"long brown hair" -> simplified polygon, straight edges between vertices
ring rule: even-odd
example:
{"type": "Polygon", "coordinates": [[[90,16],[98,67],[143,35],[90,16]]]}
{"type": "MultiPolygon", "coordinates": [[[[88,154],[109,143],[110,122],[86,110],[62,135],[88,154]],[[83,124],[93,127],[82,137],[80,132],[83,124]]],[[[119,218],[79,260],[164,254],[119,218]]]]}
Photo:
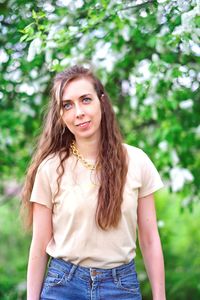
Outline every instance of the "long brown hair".
{"type": "Polygon", "coordinates": [[[100,167],[100,185],[98,193],[98,200],[95,219],[98,225],[105,230],[111,227],[116,227],[121,217],[121,205],[123,198],[123,193],[127,172],[127,159],[125,150],[122,144],[122,138],[115,119],[115,115],[107,94],[100,80],[89,69],[76,65],[56,75],[53,84],[51,95],[51,101],[45,118],[43,131],[39,139],[38,145],[27,173],[22,195],[22,212],[26,212],[26,224],[29,229],[32,224],[33,210],[30,198],[37,170],[42,161],[50,155],[54,155],[58,154],[60,159],[60,163],[57,169],[57,174],[58,194],[60,185],[60,181],[64,171],[64,161],[70,156],[70,145],[75,136],[64,125],[60,113],[62,108],[61,105],[64,89],[69,82],[78,78],[86,78],[92,82],[100,102],[102,114],[101,125],[101,136],[99,150],[98,164],[100,167]]]}

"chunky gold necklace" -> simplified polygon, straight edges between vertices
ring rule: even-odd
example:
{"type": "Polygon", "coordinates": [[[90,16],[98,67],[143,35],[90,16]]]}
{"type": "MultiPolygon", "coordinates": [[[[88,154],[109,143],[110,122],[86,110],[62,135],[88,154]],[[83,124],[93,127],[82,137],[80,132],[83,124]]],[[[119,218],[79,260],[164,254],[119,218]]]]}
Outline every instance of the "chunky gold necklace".
{"type": "Polygon", "coordinates": [[[79,152],[76,146],[75,141],[72,141],[71,146],[70,144],[70,148],[71,150],[73,155],[76,156],[79,161],[81,161],[81,162],[86,168],[91,170],[95,170],[97,166],[97,164],[93,165],[95,164],[91,164],[87,162],[79,152]]]}

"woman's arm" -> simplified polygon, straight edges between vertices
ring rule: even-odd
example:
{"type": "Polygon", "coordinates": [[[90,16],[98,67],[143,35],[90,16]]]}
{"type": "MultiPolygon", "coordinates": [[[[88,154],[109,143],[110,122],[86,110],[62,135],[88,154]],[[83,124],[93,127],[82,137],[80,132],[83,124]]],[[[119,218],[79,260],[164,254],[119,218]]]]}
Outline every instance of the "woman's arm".
{"type": "Polygon", "coordinates": [[[153,193],[145,197],[139,198],[138,203],[138,228],[139,242],[145,265],[146,269],[150,282],[152,288],[153,300],[166,300],[165,289],[164,263],[161,244],[157,226],[156,215],[153,193]]]}
{"type": "Polygon", "coordinates": [[[48,256],[46,253],[46,247],[52,236],[52,211],[45,206],[37,203],[33,203],[33,232],[31,245],[30,249],[28,266],[27,279],[27,300],[40,300],[40,294],[43,281],[48,260],[48,256]]]}

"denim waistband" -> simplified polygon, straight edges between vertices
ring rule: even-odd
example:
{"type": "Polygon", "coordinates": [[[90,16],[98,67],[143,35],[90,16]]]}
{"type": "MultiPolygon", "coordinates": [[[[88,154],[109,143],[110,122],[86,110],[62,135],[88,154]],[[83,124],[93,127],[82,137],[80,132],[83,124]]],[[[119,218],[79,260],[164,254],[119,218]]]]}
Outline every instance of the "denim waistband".
{"type": "Polygon", "coordinates": [[[81,278],[86,280],[90,278],[96,278],[100,279],[112,277],[116,278],[117,277],[121,275],[121,276],[129,273],[130,272],[135,272],[135,264],[134,259],[128,263],[119,266],[114,268],[108,269],[95,268],[85,267],[78,265],[73,264],[70,262],[62,260],[64,259],[55,258],[51,258],[51,260],[49,264],[49,268],[54,268],[70,275],[67,276],[71,277],[75,275],[75,274],[81,278]]]}

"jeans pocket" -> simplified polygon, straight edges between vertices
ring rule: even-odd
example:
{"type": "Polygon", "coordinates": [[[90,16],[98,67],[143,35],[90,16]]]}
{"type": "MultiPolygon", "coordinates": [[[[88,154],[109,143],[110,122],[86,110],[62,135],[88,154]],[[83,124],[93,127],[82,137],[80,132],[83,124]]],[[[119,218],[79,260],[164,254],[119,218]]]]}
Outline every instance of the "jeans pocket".
{"type": "Polygon", "coordinates": [[[58,286],[58,285],[62,285],[63,282],[65,278],[66,273],[62,271],[54,268],[53,267],[49,267],[44,283],[44,285],[51,287],[58,286]]]}
{"type": "Polygon", "coordinates": [[[117,279],[116,283],[117,287],[128,292],[135,294],[139,293],[140,295],[140,290],[139,283],[137,279],[137,274],[134,272],[130,272],[132,273],[124,274],[120,274],[117,279]]]}

